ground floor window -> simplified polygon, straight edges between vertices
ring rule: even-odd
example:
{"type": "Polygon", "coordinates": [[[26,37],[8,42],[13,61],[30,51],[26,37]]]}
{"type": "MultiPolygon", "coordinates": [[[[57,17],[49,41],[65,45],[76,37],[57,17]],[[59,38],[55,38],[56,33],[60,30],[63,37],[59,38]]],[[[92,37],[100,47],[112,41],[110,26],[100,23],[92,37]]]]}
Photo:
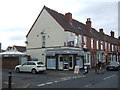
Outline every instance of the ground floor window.
{"type": "Polygon", "coordinates": [[[110,61],[116,61],[116,55],[112,55],[111,53],[110,57],[110,61]]]}
{"type": "Polygon", "coordinates": [[[76,65],[80,67],[78,68],[83,68],[83,59],[85,59],[81,56],[77,56],[76,59],[76,65]]]}
{"type": "Polygon", "coordinates": [[[85,54],[84,63],[90,63],[90,54],[85,54]]]}
{"type": "Polygon", "coordinates": [[[56,58],[54,56],[51,56],[47,57],[47,69],[56,69],[56,58]]]}

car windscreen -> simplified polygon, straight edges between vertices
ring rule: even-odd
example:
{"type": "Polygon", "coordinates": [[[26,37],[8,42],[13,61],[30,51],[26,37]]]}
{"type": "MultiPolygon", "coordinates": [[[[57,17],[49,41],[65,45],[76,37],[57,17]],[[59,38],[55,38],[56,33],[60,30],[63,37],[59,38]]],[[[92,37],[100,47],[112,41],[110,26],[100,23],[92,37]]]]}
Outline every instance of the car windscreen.
{"type": "Polygon", "coordinates": [[[43,65],[43,62],[37,62],[38,65],[43,65]]]}

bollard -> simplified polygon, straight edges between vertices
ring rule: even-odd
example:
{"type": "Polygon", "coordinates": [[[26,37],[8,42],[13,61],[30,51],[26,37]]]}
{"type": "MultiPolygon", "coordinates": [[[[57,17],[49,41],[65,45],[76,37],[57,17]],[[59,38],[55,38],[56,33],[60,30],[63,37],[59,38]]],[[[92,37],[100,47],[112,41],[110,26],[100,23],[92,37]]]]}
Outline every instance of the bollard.
{"type": "Polygon", "coordinates": [[[10,70],[9,73],[8,85],[9,90],[11,90],[11,89],[12,85],[11,87],[12,83],[12,72],[10,70]]]}

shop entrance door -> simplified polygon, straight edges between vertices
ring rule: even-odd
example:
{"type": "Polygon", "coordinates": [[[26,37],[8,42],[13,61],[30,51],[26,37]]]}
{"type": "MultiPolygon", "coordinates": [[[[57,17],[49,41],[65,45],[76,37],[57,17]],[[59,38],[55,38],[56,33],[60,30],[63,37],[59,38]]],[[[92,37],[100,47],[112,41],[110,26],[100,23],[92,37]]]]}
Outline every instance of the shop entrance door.
{"type": "Polygon", "coordinates": [[[60,55],[59,58],[59,69],[62,70],[66,70],[73,69],[73,55],[60,55]]]}
{"type": "Polygon", "coordinates": [[[73,60],[72,56],[68,55],[63,55],[63,69],[66,70],[73,69],[73,60]]]}
{"type": "Polygon", "coordinates": [[[69,55],[63,55],[63,68],[64,70],[68,70],[69,68],[69,55]]]}

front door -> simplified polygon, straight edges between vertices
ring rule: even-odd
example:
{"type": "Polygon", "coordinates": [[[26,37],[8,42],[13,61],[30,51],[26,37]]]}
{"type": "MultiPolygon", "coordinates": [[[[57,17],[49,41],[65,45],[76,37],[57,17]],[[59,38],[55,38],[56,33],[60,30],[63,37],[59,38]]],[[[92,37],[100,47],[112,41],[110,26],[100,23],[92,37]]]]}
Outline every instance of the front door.
{"type": "Polygon", "coordinates": [[[64,70],[68,70],[69,68],[69,55],[64,55],[63,58],[63,68],[64,70]]]}
{"type": "Polygon", "coordinates": [[[73,69],[73,55],[60,55],[59,62],[59,69],[66,70],[73,69]]]}

